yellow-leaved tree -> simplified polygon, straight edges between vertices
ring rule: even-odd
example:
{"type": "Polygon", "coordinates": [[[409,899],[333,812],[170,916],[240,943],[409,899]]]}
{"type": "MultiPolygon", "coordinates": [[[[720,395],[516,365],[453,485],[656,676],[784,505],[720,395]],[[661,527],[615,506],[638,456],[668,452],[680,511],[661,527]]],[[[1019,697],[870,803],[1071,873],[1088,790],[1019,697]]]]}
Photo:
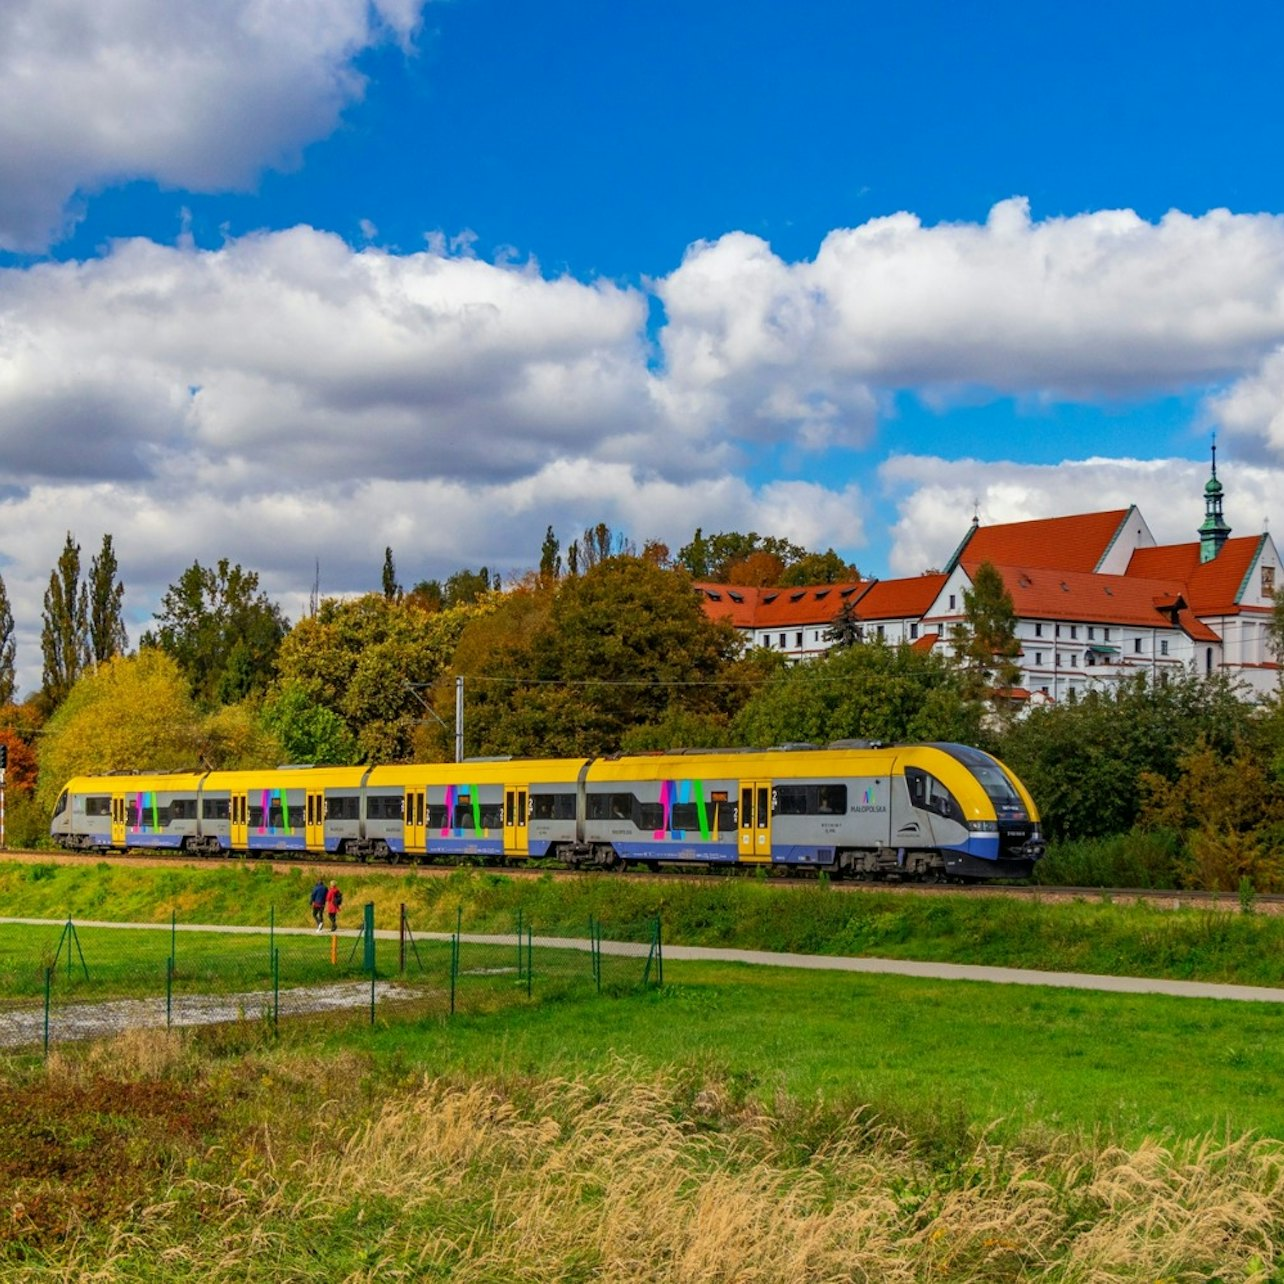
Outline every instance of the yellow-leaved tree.
{"type": "Polygon", "coordinates": [[[131,657],[115,657],[80,678],[45,728],[41,740],[37,801],[49,812],[66,780],[78,774],[126,771],[200,769],[202,727],[189,693],[189,685],[174,659],[159,650],[148,648],[131,657]]]}

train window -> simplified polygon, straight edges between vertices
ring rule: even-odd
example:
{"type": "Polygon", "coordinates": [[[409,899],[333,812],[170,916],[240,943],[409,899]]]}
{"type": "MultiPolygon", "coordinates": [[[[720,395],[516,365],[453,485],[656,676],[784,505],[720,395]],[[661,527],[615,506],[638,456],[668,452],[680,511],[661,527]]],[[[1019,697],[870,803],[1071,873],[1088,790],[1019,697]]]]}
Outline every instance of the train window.
{"type": "Polygon", "coordinates": [[[480,808],[481,825],[483,829],[503,829],[503,812],[502,805],[497,802],[493,804],[482,804],[480,808]]]}
{"type": "Polygon", "coordinates": [[[474,819],[472,805],[470,799],[456,803],[454,817],[454,828],[474,829],[474,819]]]}
{"type": "Polygon", "coordinates": [[[916,807],[931,811],[961,824],[965,821],[961,808],[947,788],[932,775],[918,768],[906,767],[905,776],[912,804],[916,807]]]}
{"type": "Polygon", "coordinates": [[[664,829],[664,809],[662,805],[658,803],[638,803],[638,813],[635,822],[639,828],[654,831],[664,829]]]}
{"type": "Polygon", "coordinates": [[[109,796],[91,796],[85,798],[85,814],[89,816],[111,816],[111,800],[109,796]]]}
{"type": "Polygon", "coordinates": [[[61,814],[66,810],[68,801],[68,793],[64,790],[60,795],[56,803],[55,808],[53,813],[55,817],[61,814]]]}
{"type": "Polygon", "coordinates": [[[196,818],[196,798],[179,798],[173,800],[170,805],[170,819],[175,820],[188,820],[196,818]]]}
{"type": "Polygon", "coordinates": [[[367,799],[367,818],[373,820],[401,820],[403,815],[404,798],[401,794],[387,795],[370,794],[367,799]]]}
{"type": "Polygon", "coordinates": [[[769,828],[771,811],[770,804],[770,797],[771,791],[765,786],[761,786],[756,789],[757,799],[757,828],[762,829],[769,828]]]}
{"type": "Polygon", "coordinates": [[[826,815],[845,815],[847,811],[847,789],[846,785],[823,784],[816,787],[816,801],[815,814],[826,815]]]}
{"type": "Polygon", "coordinates": [[[574,820],[576,812],[575,805],[575,795],[570,793],[546,794],[532,793],[529,800],[531,820],[574,820]]]}
{"type": "Polygon", "coordinates": [[[442,804],[429,804],[427,810],[427,823],[430,828],[441,829],[449,827],[446,807],[442,804]]]}
{"type": "Polygon", "coordinates": [[[807,787],[800,785],[778,785],[775,790],[775,798],[774,813],[779,816],[804,815],[808,813],[807,796],[807,787]]]}
{"type": "Polygon", "coordinates": [[[340,820],[355,821],[359,819],[359,797],[354,796],[331,796],[326,798],[324,815],[327,820],[340,820]]]}
{"type": "Polygon", "coordinates": [[[1025,816],[1024,805],[1008,778],[997,765],[981,764],[972,763],[970,768],[999,812],[1006,816],[1025,816]]]}
{"type": "Polygon", "coordinates": [[[421,827],[425,824],[425,795],[423,791],[416,794],[416,824],[421,827]]]}
{"type": "Polygon", "coordinates": [[[248,823],[251,827],[258,828],[263,828],[265,823],[264,818],[264,810],[261,805],[250,805],[248,809],[248,823]]]}
{"type": "Polygon", "coordinates": [[[594,820],[633,820],[635,799],[631,793],[590,793],[587,798],[587,818],[594,820]]]}
{"type": "Polygon", "coordinates": [[[738,820],[738,808],[735,802],[724,800],[717,800],[713,805],[713,814],[714,827],[720,832],[733,831],[737,828],[738,820]]]}
{"type": "Polygon", "coordinates": [[[696,803],[675,803],[672,808],[670,823],[672,829],[676,831],[697,830],[700,826],[698,808],[696,803]]]}
{"type": "Polygon", "coordinates": [[[203,818],[209,820],[228,820],[230,813],[230,799],[210,798],[202,798],[201,809],[203,818]]]}

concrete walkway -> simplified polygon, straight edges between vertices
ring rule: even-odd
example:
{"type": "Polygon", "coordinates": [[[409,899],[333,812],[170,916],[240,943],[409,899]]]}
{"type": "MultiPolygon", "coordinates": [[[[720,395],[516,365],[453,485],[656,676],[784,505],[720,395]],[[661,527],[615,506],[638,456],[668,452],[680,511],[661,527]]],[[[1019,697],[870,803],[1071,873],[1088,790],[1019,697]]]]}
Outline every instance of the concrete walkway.
{"type": "MultiPolygon", "coordinates": [[[[664,944],[663,955],[667,961],[728,962],[762,966],[1034,986],[1135,994],[1159,994],[1177,997],[1284,1003],[1284,988],[1105,975],[859,957],[826,956],[719,948],[694,947],[664,944]]],[[[268,935],[268,927],[250,926],[179,924],[173,930],[170,923],[133,924],[75,919],[77,929],[91,928],[268,935]]],[[[534,946],[589,951],[591,946],[587,939],[536,936],[534,946]]],[[[619,956],[640,956],[649,950],[645,943],[602,941],[602,953],[619,956]]],[[[499,945],[513,944],[515,935],[462,935],[467,943],[499,945]]],[[[0,925],[9,923],[60,928],[66,920],[0,917],[0,925]]],[[[311,935],[316,929],[305,927],[275,927],[279,935],[311,935]]],[[[416,941],[449,941],[451,933],[415,933],[416,941]]],[[[375,929],[376,939],[396,941],[400,933],[395,930],[375,929]]],[[[351,940],[359,935],[359,929],[342,929],[338,935],[351,940]]]]}

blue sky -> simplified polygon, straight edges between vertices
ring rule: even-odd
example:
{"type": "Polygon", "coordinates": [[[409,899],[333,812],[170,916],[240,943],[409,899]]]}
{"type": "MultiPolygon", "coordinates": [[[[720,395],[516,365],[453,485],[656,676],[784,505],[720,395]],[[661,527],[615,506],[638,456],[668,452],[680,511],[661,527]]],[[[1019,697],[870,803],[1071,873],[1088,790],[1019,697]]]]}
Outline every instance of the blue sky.
{"type": "Polygon", "coordinates": [[[348,0],[7,0],[0,17],[0,566],[13,601],[24,677],[37,673],[40,594],[69,527],[89,554],[108,530],[118,545],[135,639],[164,589],[191,561],[241,560],[297,615],[320,562],[323,592],[375,587],[387,544],[406,582],[482,563],[508,574],[533,565],[547,524],[565,540],[600,519],[637,538],[683,542],[694,529],[759,529],[843,552],[870,574],[912,574],[947,557],[975,509],[988,522],[1138,503],[1161,541],[1192,538],[1214,429],[1231,525],[1242,535],[1284,518],[1284,223],[1278,90],[1284,20],[1278,6],[810,3],[348,0]]]}

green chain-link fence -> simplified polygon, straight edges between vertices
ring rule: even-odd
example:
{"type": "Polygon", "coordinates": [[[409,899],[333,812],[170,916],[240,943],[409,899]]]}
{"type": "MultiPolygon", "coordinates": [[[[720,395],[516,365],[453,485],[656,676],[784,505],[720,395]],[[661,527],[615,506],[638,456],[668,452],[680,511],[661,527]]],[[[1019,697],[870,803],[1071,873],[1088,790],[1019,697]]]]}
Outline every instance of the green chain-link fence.
{"type": "Polygon", "coordinates": [[[641,941],[613,940],[600,920],[590,920],[582,937],[547,937],[519,915],[508,933],[469,932],[461,914],[453,932],[416,932],[403,905],[396,925],[377,926],[373,904],[365,905],[359,930],[328,933],[261,927],[180,924],[175,916],[165,925],[11,922],[0,924],[0,1050],[51,1046],[59,1042],[108,1036],[127,1029],[150,1027],[186,1028],[250,1021],[278,1029],[283,1021],[324,1018],[369,1023],[492,1011],[511,1005],[579,995],[616,994],[664,983],[660,922],[654,919],[641,941]]]}

